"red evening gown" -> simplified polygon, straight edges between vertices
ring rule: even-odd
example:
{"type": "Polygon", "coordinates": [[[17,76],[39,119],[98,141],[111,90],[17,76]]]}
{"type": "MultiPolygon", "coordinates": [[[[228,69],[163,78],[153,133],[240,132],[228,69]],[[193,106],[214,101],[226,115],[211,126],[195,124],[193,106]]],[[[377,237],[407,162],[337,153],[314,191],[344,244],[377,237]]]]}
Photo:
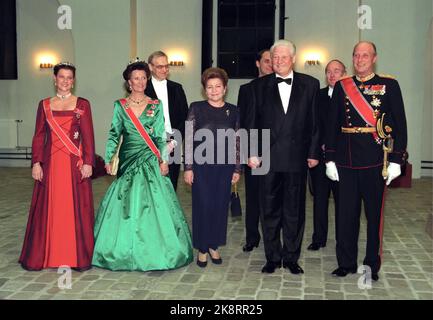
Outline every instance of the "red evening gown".
{"type": "MultiPolygon", "coordinates": [[[[51,137],[52,141],[51,150],[51,162],[49,178],[48,203],[48,219],[46,236],[45,251],[44,268],[52,268],[64,265],[77,268],[76,246],[74,212],[72,192],[72,179],[71,172],[70,153],[54,132],[51,130],[51,137]]],[[[54,112],[54,117],[64,132],[69,135],[73,116],[62,116],[67,112],[54,112]]]]}
{"type": "MultiPolygon", "coordinates": [[[[94,215],[91,178],[81,180],[81,173],[77,165],[78,157],[70,153],[55,133],[51,129],[47,122],[41,100],[37,114],[36,127],[32,145],[32,164],[39,162],[43,170],[43,177],[42,182],[36,181],[31,202],[26,232],[19,262],[26,270],[40,270],[44,268],[56,268],[62,266],[67,266],[81,270],[85,270],[91,267],[91,261],[93,253],[94,239],[93,235],[94,215]]],[[[90,105],[86,99],[78,98],[76,110],[70,111],[53,111],[54,119],[77,147],[81,142],[83,163],[94,166],[95,161],[93,128],[90,105]]]]}

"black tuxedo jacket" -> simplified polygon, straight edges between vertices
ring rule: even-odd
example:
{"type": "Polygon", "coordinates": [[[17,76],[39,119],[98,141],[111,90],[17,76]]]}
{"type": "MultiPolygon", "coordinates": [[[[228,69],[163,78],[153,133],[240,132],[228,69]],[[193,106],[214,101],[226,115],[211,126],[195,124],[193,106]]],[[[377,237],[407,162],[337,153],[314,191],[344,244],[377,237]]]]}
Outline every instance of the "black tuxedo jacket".
{"type": "Polygon", "coordinates": [[[261,133],[259,133],[259,156],[270,151],[270,170],[274,172],[299,172],[307,169],[307,158],[320,160],[319,140],[318,109],[319,90],[320,86],[318,80],[305,74],[294,72],[293,85],[288,109],[285,115],[279,92],[275,73],[257,79],[251,82],[251,90],[254,94],[247,118],[243,119],[244,129],[266,129],[270,130],[270,149],[262,148],[261,133]]]}
{"type": "MultiPolygon", "coordinates": [[[[169,113],[171,125],[173,129],[179,130],[182,134],[182,140],[185,136],[185,122],[187,117],[188,111],[188,105],[185,93],[181,84],[167,79],[167,89],[169,105],[169,113]]],[[[155,91],[151,80],[149,78],[145,92],[146,95],[154,99],[159,99],[155,91]]]]}

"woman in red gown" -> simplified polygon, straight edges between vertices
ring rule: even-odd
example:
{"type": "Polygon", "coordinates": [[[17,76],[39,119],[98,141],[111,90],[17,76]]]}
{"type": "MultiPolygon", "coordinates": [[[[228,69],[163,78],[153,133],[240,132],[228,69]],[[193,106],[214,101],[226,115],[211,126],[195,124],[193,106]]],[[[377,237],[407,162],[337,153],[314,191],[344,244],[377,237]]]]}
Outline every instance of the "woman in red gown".
{"type": "Polygon", "coordinates": [[[35,182],[25,237],[22,251],[19,261],[24,269],[35,270],[65,266],[82,271],[90,268],[93,253],[94,239],[93,235],[94,217],[93,199],[91,182],[92,168],[95,162],[94,137],[90,104],[86,99],[70,94],[75,80],[75,67],[69,63],[60,63],[54,67],[54,81],[58,93],[55,97],[42,100],[39,104],[36,121],[35,132],[32,144],[32,176],[35,182]]]}

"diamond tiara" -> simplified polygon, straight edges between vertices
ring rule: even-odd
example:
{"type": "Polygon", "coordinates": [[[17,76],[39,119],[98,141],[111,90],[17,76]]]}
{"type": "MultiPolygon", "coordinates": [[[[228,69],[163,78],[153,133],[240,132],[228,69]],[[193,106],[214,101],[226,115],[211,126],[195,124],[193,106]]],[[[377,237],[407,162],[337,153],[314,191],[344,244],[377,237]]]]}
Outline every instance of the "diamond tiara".
{"type": "Polygon", "coordinates": [[[54,66],[56,67],[67,66],[76,68],[75,67],[75,65],[69,62],[65,61],[66,62],[61,62],[54,66]]]}
{"type": "Polygon", "coordinates": [[[139,59],[141,58],[137,57],[136,56],[135,60],[131,60],[128,64],[128,66],[135,63],[147,63],[144,61],[139,59]]]}

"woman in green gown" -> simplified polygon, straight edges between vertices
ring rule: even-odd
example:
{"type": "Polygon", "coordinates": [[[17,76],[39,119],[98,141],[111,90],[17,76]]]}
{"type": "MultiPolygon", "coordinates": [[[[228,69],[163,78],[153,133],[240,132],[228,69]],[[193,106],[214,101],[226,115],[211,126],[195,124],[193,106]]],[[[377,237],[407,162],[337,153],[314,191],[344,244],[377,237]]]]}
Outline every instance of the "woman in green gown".
{"type": "Polygon", "coordinates": [[[117,100],[114,105],[114,112],[106,148],[105,160],[107,173],[113,173],[110,161],[115,153],[121,136],[123,140],[119,152],[119,164],[116,180],[111,184],[102,201],[97,214],[95,224],[95,245],[92,265],[112,270],[137,270],[141,271],[174,269],[187,265],[192,261],[193,257],[190,231],[172,185],[168,176],[168,153],[166,149],[166,140],[162,105],[160,101],[151,99],[143,94],[150,75],[149,66],[144,62],[139,61],[129,64],[123,74],[131,95],[126,99],[117,100]],[[147,143],[144,138],[145,134],[139,132],[141,124],[153,142],[147,143]]]}

